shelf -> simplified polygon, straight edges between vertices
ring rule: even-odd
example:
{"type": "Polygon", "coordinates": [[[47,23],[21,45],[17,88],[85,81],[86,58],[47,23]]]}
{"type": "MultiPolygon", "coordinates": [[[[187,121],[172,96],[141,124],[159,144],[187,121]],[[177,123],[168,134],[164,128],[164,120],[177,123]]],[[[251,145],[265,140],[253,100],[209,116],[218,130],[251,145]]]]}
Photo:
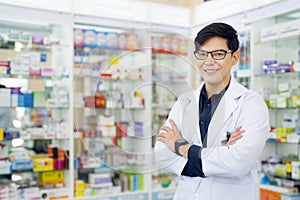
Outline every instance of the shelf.
{"type": "Polygon", "coordinates": [[[13,107],[1,107],[0,105],[0,108],[14,109],[18,108],[31,109],[57,109],[61,110],[65,109],[69,109],[69,107],[51,107],[47,106],[43,107],[23,107],[19,106],[13,107]]]}
{"type": "Polygon", "coordinates": [[[35,80],[60,80],[67,79],[66,77],[54,76],[35,76],[31,75],[15,74],[0,74],[0,78],[17,79],[35,80]]]}
{"type": "Polygon", "coordinates": [[[133,199],[144,200],[148,200],[148,192],[146,191],[136,191],[132,192],[124,192],[113,194],[106,194],[94,196],[78,197],[74,199],[78,200],[116,200],[133,199]]]}
{"type": "Polygon", "coordinates": [[[273,107],[268,107],[268,109],[273,110],[281,110],[292,109],[292,110],[296,109],[300,109],[299,107],[289,107],[281,108],[275,107],[277,108],[273,107]]]}
{"type": "Polygon", "coordinates": [[[76,109],[87,109],[102,110],[145,110],[145,107],[133,107],[117,108],[104,108],[88,107],[73,107],[76,109]]]}
{"type": "Polygon", "coordinates": [[[119,79],[110,78],[102,77],[99,75],[94,76],[90,75],[83,75],[77,72],[78,73],[74,73],[74,77],[77,78],[83,79],[84,78],[98,79],[99,81],[103,81],[103,82],[107,81],[114,82],[119,82],[119,81],[121,82],[126,81],[131,82],[146,81],[145,79],[127,79],[117,78],[119,79]]]}
{"type": "Polygon", "coordinates": [[[294,181],[300,182],[300,177],[299,179],[295,179],[282,176],[278,175],[275,175],[271,174],[273,177],[283,179],[294,181]]]}
{"type": "Polygon", "coordinates": [[[270,78],[281,77],[296,76],[294,75],[299,76],[300,74],[300,72],[299,71],[295,72],[291,72],[281,73],[265,74],[258,74],[254,76],[258,78],[261,77],[266,77],[270,78]]]}
{"type": "Polygon", "coordinates": [[[261,45],[259,44],[268,45],[274,46],[273,45],[279,46],[281,45],[298,44],[298,43],[300,39],[300,35],[295,35],[293,36],[287,37],[274,39],[262,41],[257,41],[256,40],[255,45],[261,45]]]}
{"type": "Polygon", "coordinates": [[[289,142],[279,142],[275,140],[277,139],[267,139],[267,142],[272,143],[282,144],[286,144],[299,145],[300,143],[298,142],[299,143],[289,142]]]}

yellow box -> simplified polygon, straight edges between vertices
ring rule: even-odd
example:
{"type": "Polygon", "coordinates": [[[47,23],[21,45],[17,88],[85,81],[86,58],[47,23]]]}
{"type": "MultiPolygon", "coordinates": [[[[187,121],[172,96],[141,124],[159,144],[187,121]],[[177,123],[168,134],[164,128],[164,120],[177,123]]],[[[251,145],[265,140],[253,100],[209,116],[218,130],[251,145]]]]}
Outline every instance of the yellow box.
{"type": "Polygon", "coordinates": [[[50,171],[42,172],[39,174],[40,178],[40,181],[45,183],[49,183],[64,182],[64,171],[58,170],[60,171],[50,171]]]}
{"type": "Polygon", "coordinates": [[[4,139],[4,132],[2,128],[0,128],[0,141],[3,141],[4,139]]]}
{"type": "Polygon", "coordinates": [[[33,170],[36,171],[50,171],[54,169],[54,163],[52,158],[35,158],[34,161],[34,166],[33,170]]]}
{"type": "Polygon", "coordinates": [[[50,182],[54,180],[54,172],[52,171],[47,172],[49,171],[45,172],[43,172],[39,173],[40,181],[43,182],[50,182]]]}

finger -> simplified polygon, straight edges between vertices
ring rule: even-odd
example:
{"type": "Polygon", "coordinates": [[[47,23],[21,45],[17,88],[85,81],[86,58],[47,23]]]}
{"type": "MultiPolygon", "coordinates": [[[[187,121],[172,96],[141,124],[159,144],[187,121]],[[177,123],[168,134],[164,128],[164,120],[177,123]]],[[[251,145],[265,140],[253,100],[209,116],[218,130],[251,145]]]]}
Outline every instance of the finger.
{"type": "Polygon", "coordinates": [[[228,139],[230,140],[231,139],[235,139],[243,136],[242,133],[238,133],[233,135],[228,139]]]}
{"type": "Polygon", "coordinates": [[[157,141],[165,143],[165,138],[161,137],[157,137],[156,140],[157,141]]]}
{"type": "Polygon", "coordinates": [[[168,132],[170,132],[172,129],[166,126],[162,126],[161,129],[162,130],[168,132]]]}
{"type": "Polygon", "coordinates": [[[237,136],[230,138],[229,141],[236,141],[242,138],[244,136],[242,135],[237,135],[237,136]]]}
{"type": "Polygon", "coordinates": [[[171,123],[172,128],[174,131],[178,131],[177,127],[175,123],[172,119],[169,119],[170,125],[171,123]]]}

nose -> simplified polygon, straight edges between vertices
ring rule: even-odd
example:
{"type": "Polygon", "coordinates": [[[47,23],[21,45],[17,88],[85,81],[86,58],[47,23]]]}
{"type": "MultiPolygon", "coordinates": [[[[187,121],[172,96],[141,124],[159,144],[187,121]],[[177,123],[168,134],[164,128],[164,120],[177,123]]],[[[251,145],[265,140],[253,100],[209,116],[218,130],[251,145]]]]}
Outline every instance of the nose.
{"type": "Polygon", "coordinates": [[[212,58],[211,53],[208,53],[208,55],[206,59],[205,60],[205,64],[214,64],[215,62],[216,61],[212,58]]]}

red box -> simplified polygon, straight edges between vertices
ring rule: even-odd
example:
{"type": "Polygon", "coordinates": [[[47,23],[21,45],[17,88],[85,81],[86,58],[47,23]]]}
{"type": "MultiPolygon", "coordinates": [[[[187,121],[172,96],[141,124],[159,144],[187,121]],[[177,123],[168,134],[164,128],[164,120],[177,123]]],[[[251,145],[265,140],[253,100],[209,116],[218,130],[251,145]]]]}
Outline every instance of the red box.
{"type": "Polygon", "coordinates": [[[63,159],[54,159],[54,169],[58,170],[59,169],[65,169],[65,160],[63,159]]]}

